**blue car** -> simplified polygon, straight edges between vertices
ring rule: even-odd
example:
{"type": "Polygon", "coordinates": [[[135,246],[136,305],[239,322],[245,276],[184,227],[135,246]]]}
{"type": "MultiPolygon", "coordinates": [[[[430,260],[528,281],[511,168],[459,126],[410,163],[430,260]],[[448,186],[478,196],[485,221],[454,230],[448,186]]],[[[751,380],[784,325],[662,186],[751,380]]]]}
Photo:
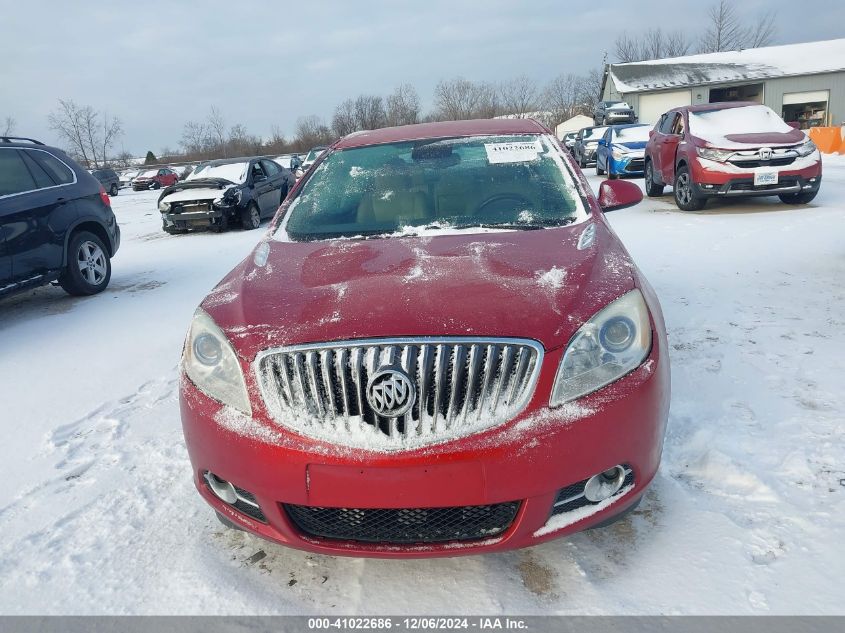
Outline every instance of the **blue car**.
{"type": "Polygon", "coordinates": [[[609,126],[599,141],[596,154],[596,175],[603,175],[607,173],[610,180],[625,175],[642,175],[644,171],[644,150],[649,138],[649,132],[652,128],[648,125],[629,124],[609,126]]]}

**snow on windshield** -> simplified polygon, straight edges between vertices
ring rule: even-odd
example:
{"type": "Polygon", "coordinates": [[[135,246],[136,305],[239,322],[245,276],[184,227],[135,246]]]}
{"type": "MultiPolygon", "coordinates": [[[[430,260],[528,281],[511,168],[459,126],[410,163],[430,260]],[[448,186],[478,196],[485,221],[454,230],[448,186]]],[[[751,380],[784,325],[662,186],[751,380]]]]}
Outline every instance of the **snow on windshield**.
{"type": "Polygon", "coordinates": [[[621,128],[617,129],[614,134],[614,140],[618,143],[625,143],[648,142],[650,127],[644,125],[640,126],[621,128]]]}
{"type": "Polygon", "coordinates": [[[246,181],[248,162],[240,162],[218,165],[207,165],[198,167],[186,180],[193,180],[207,178],[219,178],[227,180],[234,183],[241,184],[246,181]]]}
{"type": "Polygon", "coordinates": [[[618,102],[608,106],[607,109],[613,110],[614,109],[630,109],[629,103],[625,102],[618,102]]]}
{"type": "Polygon", "coordinates": [[[145,177],[150,178],[155,176],[158,174],[158,170],[148,170],[140,174],[140,177],[145,177]]]}
{"type": "Polygon", "coordinates": [[[282,241],[397,236],[430,235],[461,231],[483,232],[490,229],[517,230],[529,225],[535,228],[561,226],[587,218],[576,184],[556,146],[546,137],[530,135],[429,139],[352,148],[331,153],[317,168],[291,204],[276,238],[282,241]]]}
{"type": "Polygon", "coordinates": [[[689,119],[690,133],[699,138],[712,142],[717,142],[730,135],[737,134],[778,133],[788,133],[793,129],[768,107],[763,105],[753,105],[719,110],[689,113],[689,119]]]}
{"type": "Polygon", "coordinates": [[[586,130],[584,136],[584,140],[597,140],[601,138],[604,134],[607,128],[605,127],[594,127],[594,128],[586,130]]]}

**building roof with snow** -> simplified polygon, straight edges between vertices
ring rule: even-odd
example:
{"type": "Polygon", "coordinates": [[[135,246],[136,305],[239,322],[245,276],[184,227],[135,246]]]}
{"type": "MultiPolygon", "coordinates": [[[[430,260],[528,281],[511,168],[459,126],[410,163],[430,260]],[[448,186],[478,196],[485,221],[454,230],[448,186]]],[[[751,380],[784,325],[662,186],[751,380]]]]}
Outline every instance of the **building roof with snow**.
{"type": "Polygon", "coordinates": [[[610,65],[605,80],[609,77],[618,93],[624,94],[681,87],[835,72],[845,70],[845,38],[840,39],[712,53],[610,65]]]}

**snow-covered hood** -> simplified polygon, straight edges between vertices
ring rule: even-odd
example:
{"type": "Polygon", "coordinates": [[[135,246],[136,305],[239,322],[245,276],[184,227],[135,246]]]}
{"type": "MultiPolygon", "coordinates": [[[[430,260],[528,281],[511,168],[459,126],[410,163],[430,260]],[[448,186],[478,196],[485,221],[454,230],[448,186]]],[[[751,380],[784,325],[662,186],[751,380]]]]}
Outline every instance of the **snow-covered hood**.
{"type": "Polygon", "coordinates": [[[595,221],[595,239],[591,246],[579,250],[577,242],[590,223],[555,229],[478,234],[300,243],[265,241],[215,288],[201,305],[230,337],[240,355],[250,362],[261,349],[281,345],[374,337],[407,336],[496,336],[534,338],[550,349],[565,345],[580,325],[604,306],[634,286],[631,261],[626,251],[601,220],[595,221]]]}
{"type": "Polygon", "coordinates": [[[773,148],[799,145],[808,139],[802,130],[794,129],[787,133],[776,132],[741,134],[730,134],[723,136],[716,136],[705,138],[693,136],[698,146],[724,149],[745,150],[766,147],[773,148]]]}
{"type": "Polygon", "coordinates": [[[633,142],[618,142],[613,144],[619,145],[635,153],[642,153],[647,144],[647,141],[637,141],[633,142]],[[639,149],[639,152],[634,151],[639,149]]]}

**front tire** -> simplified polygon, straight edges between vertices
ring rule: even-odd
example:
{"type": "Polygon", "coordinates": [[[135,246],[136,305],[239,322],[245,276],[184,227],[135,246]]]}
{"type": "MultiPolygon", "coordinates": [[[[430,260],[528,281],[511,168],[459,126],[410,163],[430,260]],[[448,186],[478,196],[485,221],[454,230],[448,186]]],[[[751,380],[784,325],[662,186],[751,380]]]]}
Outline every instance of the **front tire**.
{"type": "Polygon", "coordinates": [[[605,174],[605,170],[604,170],[599,167],[599,162],[597,157],[596,162],[596,175],[601,176],[605,174]]]}
{"type": "Polygon", "coordinates": [[[157,190],[161,188],[161,184],[159,182],[155,181],[152,185],[152,187],[150,187],[154,190],[157,190]]]}
{"type": "Polygon", "coordinates": [[[696,211],[700,210],[705,206],[706,198],[697,195],[695,191],[691,174],[687,166],[682,166],[677,169],[673,189],[675,201],[678,208],[685,211],[696,211]]]}
{"type": "Polygon", "coordinates": [[[98,236],[86,231],[81,231],[72,235],[68,247],[67,265],[58,280],[61,287],[69,294],[73,296],[86,296],[96,294],[105,290],[110,280],[111,272],[111,264],[108,250],[98,236]]]}
{"type": "Polygon", "coordinates": [[[242,225],[244,230],[253,230],[259,228],[261,222],[260,211],[254,202],[249,204],[249,206],[241,212],[241,217],[242,225]]]}
{"type": "Polygon", "coordinates": [[[818,188],[817,190],[788,194],[779,194],[779,198],[783,203],[797,205],[806,204],[812,201],[816,196],[818,192],[818,188]]]}
{"type": "Polygon", "coordinates": [[[119,188],[117,184],[112,184],[110,190],[109,195],[113,197],[117,196],[119,192],[119,188]]]}
{"type": "Polygon", "coordinates": [[[653,165],[651,161],[646,162],[644,177],[645,183],[645,191],[648,197],[658,197],[664,194],[664,186],[656,184],[654,180],[653,165]]]}

